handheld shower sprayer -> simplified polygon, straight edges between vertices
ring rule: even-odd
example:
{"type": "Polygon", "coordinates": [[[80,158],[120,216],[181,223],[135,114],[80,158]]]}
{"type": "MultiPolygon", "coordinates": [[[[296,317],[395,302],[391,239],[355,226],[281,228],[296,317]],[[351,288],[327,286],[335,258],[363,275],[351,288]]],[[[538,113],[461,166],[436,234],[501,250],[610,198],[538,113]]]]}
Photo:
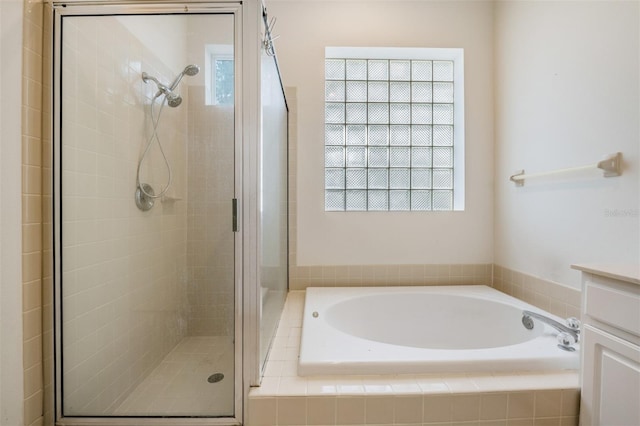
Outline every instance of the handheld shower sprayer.
{"type": "Polygon", "coordinates": [[[184,70],[179,74],[176,77],[170,86],[169,85],[170,90],[174,90],[177,87],[184,75],[193,76],[197,75],[200,69],[198,65],[192,64],[186,66],[184,70]]]}
{"type": "Polygon", "coordinates": [[[179,74],[176,77],[170,85],[166,85],[162,83],[156,78],[145,72],[142,73],[142,80],[146,83],[153,81],[158,88],[158,90],[154,97],[154,100],[161,95],[165,96],[167,103],[170,107],[176,107],[180,105],[182,101],[182,97],[173,91],[177,88],[184,75],[194,76],[198,73],[200,69],[198,65],[191,64],[186,66],[184,70],[179,74]]]}
{"type": "Polygon", "coordinates": [[[150,75],[146,72],[142,72],[142,79],[145,83],[154,82],[158,89],[151,101],[150,111],[152,126],[152,133],[148,140],[143,153],[138,163],[136,175],[136,182],[135,201],[138,208],[143,211],[147,211],[153,207],[155,200],[164,196],[170,187],[172,180],[172,174],[171,167],[162,147],[158,133],[158,127],[162,110],[165,104],[175,108],[182,103],[182,97],[174,91],[178,86],[184,75],[195,76],[200,70],[198,65],[191,64],[186,66],[182,72],[178,74],[170,85],[165,85],[156,78],[150,75]],[[166,184],[157,195],[152,186],[146,183],[141,180],[141,169],[144,161],[154,141],[156,142],[164,160],[167,170],[168,175],[166,184]],[[156,116],[154,113],[154,106],[156,99],[161,96],[164,96],[160,103],[160,107],[156,116]]]}

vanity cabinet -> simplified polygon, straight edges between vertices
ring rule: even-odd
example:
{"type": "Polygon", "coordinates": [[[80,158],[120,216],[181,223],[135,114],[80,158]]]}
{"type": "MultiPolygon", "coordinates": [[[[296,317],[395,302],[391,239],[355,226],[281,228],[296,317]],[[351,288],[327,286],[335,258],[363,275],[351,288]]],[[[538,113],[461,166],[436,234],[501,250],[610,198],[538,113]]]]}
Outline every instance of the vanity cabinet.
{"type": "Polygon", "coordinates": [[[580,425],[585,426],[619,426],[640,425],[640,275],[638,266],[629,266],[622,272],[620,267],[595,267],[574,264],[574,268],[582,271],[582,344],[580,425]]]}

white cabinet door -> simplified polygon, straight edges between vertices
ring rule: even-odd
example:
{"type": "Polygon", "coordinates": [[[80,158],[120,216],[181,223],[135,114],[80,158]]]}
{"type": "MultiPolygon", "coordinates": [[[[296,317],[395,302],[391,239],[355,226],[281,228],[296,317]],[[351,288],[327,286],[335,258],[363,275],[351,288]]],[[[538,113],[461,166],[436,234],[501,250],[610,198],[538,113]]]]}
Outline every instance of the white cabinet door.
{"type": "Polygon", "coordinates": [[[640,425],[640,347],[610,334],[584,324],[582,346],[584,353],[584,366],[592,366],[585,370],[582,378],[583,384],[581,407],[581,425],[586,426],[619,426],[640,425]]]}

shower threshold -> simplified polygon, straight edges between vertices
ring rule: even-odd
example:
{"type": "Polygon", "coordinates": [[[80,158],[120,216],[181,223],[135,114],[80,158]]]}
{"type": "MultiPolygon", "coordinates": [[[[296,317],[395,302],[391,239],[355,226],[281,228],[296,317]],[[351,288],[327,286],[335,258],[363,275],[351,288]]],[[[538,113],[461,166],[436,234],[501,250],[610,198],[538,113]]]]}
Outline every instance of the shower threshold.
{"type": "Polygon", "coordinates": [[[145,380],[140,383],[115,410],[114,416],[161,416],[192,417],[196,416],[217,417],[234,416],[234,347],[231,337],[192,336],[186,337],[175,346],[145,380]],[[215,374],[216,382],[209,379],[215,374]],[[218,380],[222,374],[222,379],[218,380]]]}

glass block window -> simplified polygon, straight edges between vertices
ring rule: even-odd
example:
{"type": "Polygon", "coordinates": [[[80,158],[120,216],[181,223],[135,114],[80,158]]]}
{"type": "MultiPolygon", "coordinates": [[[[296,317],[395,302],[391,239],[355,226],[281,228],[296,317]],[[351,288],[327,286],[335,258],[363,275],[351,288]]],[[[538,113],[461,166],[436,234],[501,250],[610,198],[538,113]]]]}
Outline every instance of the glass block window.
{"type": "Polygon", "coordinates": [[[327,48],[325,59],[325,211],[409,211],[462,210],[464,197],[464,160],[462,49],[327,48]]]}

